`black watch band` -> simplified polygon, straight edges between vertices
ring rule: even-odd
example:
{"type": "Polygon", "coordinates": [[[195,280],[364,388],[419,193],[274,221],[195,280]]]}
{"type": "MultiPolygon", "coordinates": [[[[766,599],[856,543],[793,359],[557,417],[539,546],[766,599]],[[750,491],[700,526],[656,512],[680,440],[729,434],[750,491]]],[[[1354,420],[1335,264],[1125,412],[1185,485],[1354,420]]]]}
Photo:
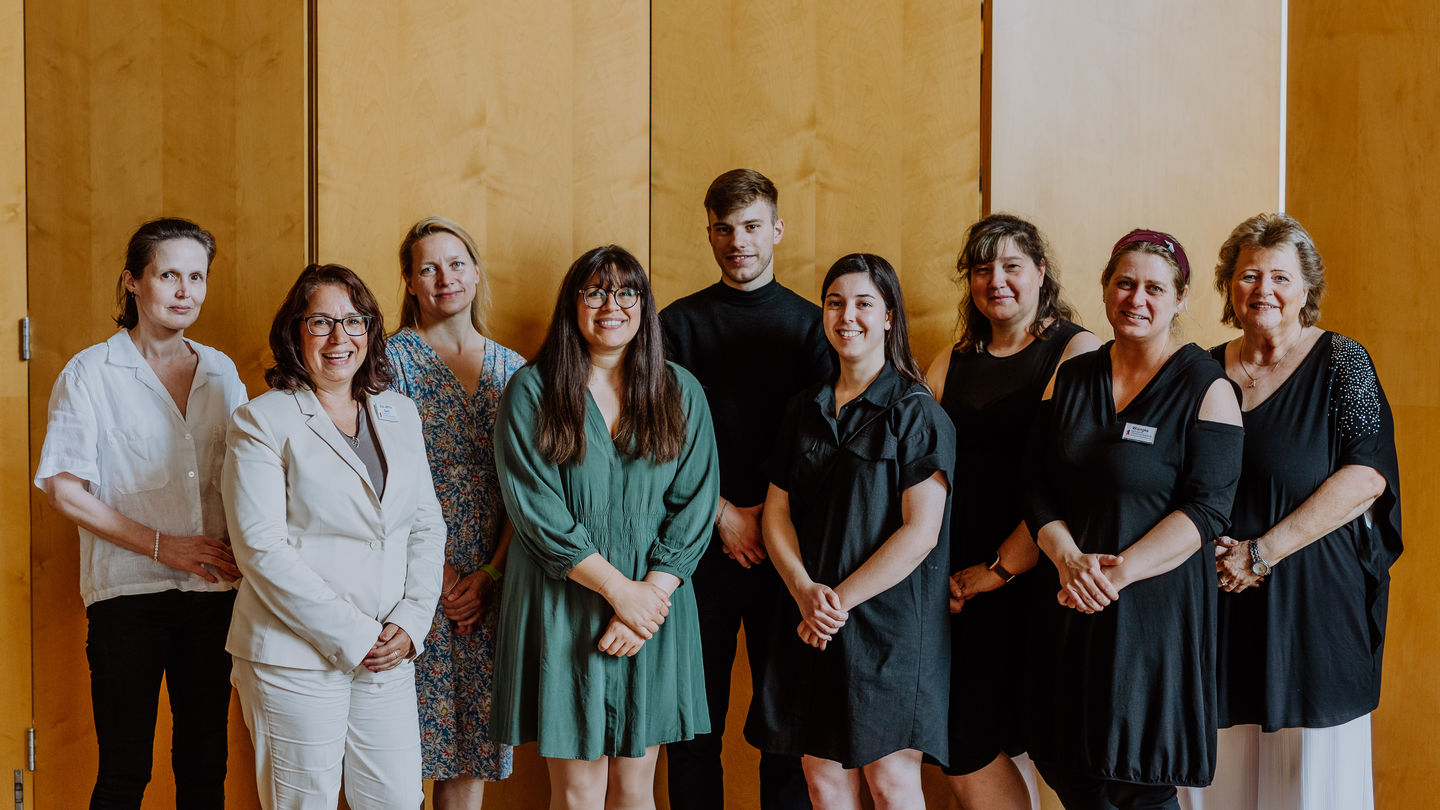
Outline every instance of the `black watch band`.
{"type": "Polygon", "coordinates": [[[1001,558],[998,551],[994,560],[987,568],[999,576],[1003,583],[1007,583],[1014,578],[1014,574],[1005,569],[1001,563],[1001,558]]]}

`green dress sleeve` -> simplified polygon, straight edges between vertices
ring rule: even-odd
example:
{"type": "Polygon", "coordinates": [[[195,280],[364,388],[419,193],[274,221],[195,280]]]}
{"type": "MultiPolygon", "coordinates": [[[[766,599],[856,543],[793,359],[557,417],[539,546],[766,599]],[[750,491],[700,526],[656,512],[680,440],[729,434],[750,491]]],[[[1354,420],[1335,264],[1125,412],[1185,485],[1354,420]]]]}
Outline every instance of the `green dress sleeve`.
{"type": "Polygon", "coordinates": [[[671,573],[683,580],[688,579],[702,557],[710,539],[719,496],[718,458],[711,417],[701,386],[689,372],[671,362],[670,367],[681,389],[687,424],[686,443],[676,464],[674,477],[664,494],[666,515],[649,556],[649,570],[671,573]]]}
{"type": "Polygon", "coordinates": [[[496,421],[495,450],[497,474],[507,513],[515,528],[514,539],[549,578],[564,579],[575,565],[597,551],[587,529],[573,515],[566,500],[559,468],[544,459],[535,441],[541,382],[535,367],[528,366],[519,370],[505,388],[496,421]]]}

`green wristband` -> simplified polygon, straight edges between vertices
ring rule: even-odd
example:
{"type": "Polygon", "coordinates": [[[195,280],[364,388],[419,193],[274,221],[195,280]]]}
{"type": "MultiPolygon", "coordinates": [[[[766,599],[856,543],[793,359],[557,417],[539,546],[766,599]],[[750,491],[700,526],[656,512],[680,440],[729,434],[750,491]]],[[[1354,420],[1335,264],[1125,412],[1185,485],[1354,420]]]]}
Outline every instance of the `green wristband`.
{"type": "Polygon", "coordinates": [[[490,563],[485,563],[479,567],[479,570],[488,574],[491,578],[493,582],[498,583],[503,577],[503,572],[490,563]]]}

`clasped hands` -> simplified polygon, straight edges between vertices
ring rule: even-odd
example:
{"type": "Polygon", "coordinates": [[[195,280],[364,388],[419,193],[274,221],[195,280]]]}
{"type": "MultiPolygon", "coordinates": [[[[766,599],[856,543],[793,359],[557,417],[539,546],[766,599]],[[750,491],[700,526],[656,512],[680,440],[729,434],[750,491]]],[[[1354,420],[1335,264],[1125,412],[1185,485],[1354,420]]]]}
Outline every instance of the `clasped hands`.
{"type": "Polygon", "coordinates": [[[463,576],[447,562],[444,567],[442,590],[439,604],[447,620],[456,623],[455,633],[461,635],[473,632],[493,598],[495,583],[490,574],[480,569],[463,576]]]}
{"type": "Polygon", "coordinates": [[[848,612],[843,606],[843,601],[837,592],[828,586],[811,581],[796,588],[793,594],[802,617],[796,631],[803,642],[824,651],[829,642],[848,620],[848,612]]]}
{"type": "Polygon", "coordinates": [[[394,623],[385,623],[375,643],[362,661],[362,665],[373,672],[380,672],[392,669],[400,664],[414,649],[412,640],[407,632],[394,623]]]}
{"type": "Polygon", "coordinates": [[[1119,598],[1120,588],[1110,579],[1110,570],[1124,562],[1121,555],[1086,553],[1076,553],[1064,557],[1055,564],[1061,586],[1056,598],[1060,604],[1087,614],[1097,613],[1119,598]]]}
{"type": "Polygon", "coordinates": [[[1217,537],[1215,550],[1217,579],[1220,588],[1228,592],[1237,593],[1253,587],[1258,587],[1263,581],[1263,577],[1256,576],[1251,569],[1251,562],[1247,543],[1227,536],[1217,537]]]}
{"type": "Polygon", "coordinates": [[[668,614],[671,603],[668,593],[658,584],[645,580],[636,581],[616,577],[623,580],[605,588],[602,593],[615,612],[597,646],[600,651],[618,657],[633,656],[660,628],[668,614]]]}

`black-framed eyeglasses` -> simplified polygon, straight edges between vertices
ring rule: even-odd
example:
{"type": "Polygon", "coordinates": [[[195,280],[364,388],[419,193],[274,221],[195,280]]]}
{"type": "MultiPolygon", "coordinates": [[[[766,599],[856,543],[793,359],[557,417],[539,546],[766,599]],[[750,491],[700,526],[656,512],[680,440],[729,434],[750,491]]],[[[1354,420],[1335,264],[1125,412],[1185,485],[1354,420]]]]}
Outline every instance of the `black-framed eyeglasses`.
{"type": "Polygon", "coordinates": [[[336,322],[340,323],[345,334],[354,337],[364,336],[367,332],[373,316],[356,314],[337,319],[322,315],[315,315],[296,319],[305,323],[307,331],[314,336],[328,336],[332,334],[336,322]]]}
{"type": "Polygon", "coordinates": [[[586,306],[592,309],[599,309],[605,306],[607,299],[612,298],[617,306],[623,309],[630,309],[639,301],[640,293],[635,288],[625,287],[613,290],[595,286],[581,289],[578,292],[586,306]]]}

